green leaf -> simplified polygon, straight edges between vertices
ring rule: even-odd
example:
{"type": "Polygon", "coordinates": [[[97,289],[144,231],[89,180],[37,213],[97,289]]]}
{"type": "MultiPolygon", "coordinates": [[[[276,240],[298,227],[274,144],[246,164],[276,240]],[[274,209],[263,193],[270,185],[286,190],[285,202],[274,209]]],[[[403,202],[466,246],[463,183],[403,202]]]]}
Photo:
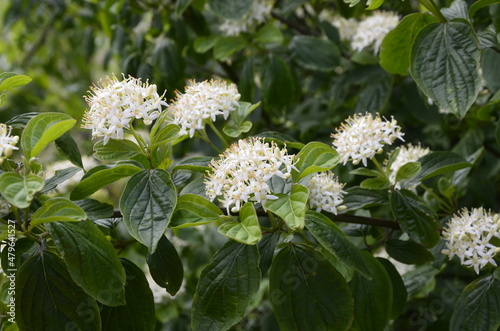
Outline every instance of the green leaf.
{"type": "Polygon", "coordinates": [[[491,275],[477,279],[465,287],[461,295],[455,303],[454,310],[450,323],[450,330],[459,330],[496,331],[500,326],[500,281],[491,275]]]}
{"type": "Polygon", "coordinates": [[[468,13],[469,17],[473,17],[473,16],[476,12],[482,8],[486,7],[491,5],[500,3],[500,0],[476,0],[470,7],[468,13]]]}
{"type": "Polygon", "coordinates": [[[54,176],[46,180],[44,188],[41,191],[42,193],[47,192],[53,190],[57,187],[57,185],[62,183],[67,180],[73,177],[77,172],[81,171],[83,170],[77,167],[71,167],[69,168],[58,170],[56,170],[54,176]]]}
{"type": "Polygon", "coordinates": [[[258,267],[259,263],[259,253],[256,245],[247,245],[229,241],[216,253],[208,265],[202,271],[193,300],[192,313],[192,327],[194,331],[201,330],[227,330],[242,319],[249,304],[259,288],[261,277],[261,273],[258,267]]]}
{"type": "Polygon", "coordinates": [[[343,204],[347,209],[344,211],[350,211],[374,206],[384,204],[388,202],[387,193],[375,190],[364,189],[360,187],[352,187],[347,189],[346,190],[347,194],[345,195],[343,204]]]}
{"type": "Polygon", "coordinates": [[[221,224],[219,228],[218,227],[218,232],[236,241],[244,244],[253,245],[257,243],[262,237],[262,233],[256,212],[253,203],[247,201],[241,209],[239,214],[239,218],[240,222],[235,222],[231,221],[221,224]]]}
{"type": "Polygon", "coordinates": [[[174,173],[179,170],[187,170],[196,172],[205,173],[211,169],[209,166],[212,160],[212,157],[198,156],[200,157],[192,157],[184,160],[178,163],[173,167],[172,172],[173,173],[174,173]]]}
{"type": "Polygon", "coordinates": [[[386,250],[389,256],[402,263],[407,264],[422,264],[426,262],[433,261],[434,257],[431,252],[422,246],[410,240],[409,241],[405,241],[397,239],[389,239],[386,243],[386,250]]]}
{"type": "Polygon", "coordinates": [[[271,56],[263,65],[262,85],[261,90],[264,109],[269,110],[280,110],[289,106],[293,102],[294,81],[289,66],[280,58],[276,56],[271,56]]]}
{"type": "Polygon", "coordinates": [[[391,93],[394,80],[393,76],[388,74],[381,69],[381,73],[377,77],[377,79],[368,79],[358,96],[354,113],[363,113],[367,112],[372,113],[376,113],[382,111],[386,105],[391,93]]]}
{"type": "Polygon", "coordinates": [[[256,42],[264,44],[273,43],[280,44],[282,43],[284,39],[283,35],[281,31],[276,25],[272,23],[268,23],[259,29],[255,35],[254,40],[256,42]]]}
{"type": "Polygon", "coordinates": [[[242,0],[238,1],[226,0],[207,0],[210,7],[215,13],[224,18],[229,19],[237,20],[242,18],[252,7],[254,0],[242,0]]]}
{"type": "Polygon", "coordinates": [[[150,253],[154,252],[169,223],[176,204],[177,199],[176,188],[173,183],[169,173],[163,170],[154,169],[138,172],[128,181],[120,199],[120,209],[122,213],[124,222],[131,235],[144,245],[148,247],[150,253]]]}
{"type": "Polygon", "coordinates": [[[86,214],[79,206],[72,202],[64,198],[58,197],[45,201],[41,207],[32,215],[31,220],[31,227],[44,223],[55,222],[57,221],[62,222],[73,222],[83,220],[87,218],[86,214]]]}
{"type": "Polygon", "coordinates": [[[370,169],[362,167],[360,168],[359,168],[349,171],[349,174],[354,175],[359,175],[371,177],[376,177],[380,175],[380,171],[370,169]]]}
{"type": "Polygon", "coordinates": [[[289,47],[294,58],[300,65],[307,69],[322,71],[331,71],[340,64],[340,51],[336,44],[328,40],[316,37],[306,36],[295,36],[290,43],[289,47]]]}
{"type": "Polygon", "coordinates": [[[463,157],[457,154],[452,152],[442,151],[432,152],[422,157],[418,161],[421,166],[420,172],[408,182],[405,184],[408,186],[415,185],[424,180],[433,177],[447,173],[456,171],[464,168],[471,167],[471,164],[467,162],[463,157]]]}
{"type": "Polygon", "coordinates": [[[51,252],[45,250],[40,254],[32,257],[20,268],[16,276],[16,322],[21,330],[65,330],[69,326],[76,329],[85,330],[101,330],[101,321],[98,307],[95,301],[76,285],[67,270],[63,260],[51,252]]]}
{"type": "Polygon", "coordinates": [[[3,106],[5,103],[7,99],[7,95],[2,93],[1,95],[0,93],[0,106],[3,106]]]}
{"type": "Polygon", "coordinates": [[[74,140],[68,132],[66,132],[55,140],[56,147],[60,153],[61,153],[73,164],[80,168],[84,168],[80,151],[79,152],[78,146],[74,140]]]}
{"type": "MultiPolygon", "coordinates": [[[[495,47],[500,45],[495,29],[491,26],[477,33],[477,37],[478,35],[480,49],[483,50],[488,48],[495,47]]],[[[483,66],[484,60],[484,54],[483,52],[481,63],[483,66]]],[[[484,77],[484,72],[483,75],[484,77]]]]}
{"type": "Polygon", "coordinates": [[[28,160],[32,157],[36,157],[49,143],[56,140],[75,125],[76,120],[71,118],[71,116],[61,113],[52,113],[48,112],[39,114],[32,118],[27,124],[21,136],[21,147],[23,148],[24,154],[28,160]]]}
{"type": "MultiPolygon", "coordinates": [[[[19,238],[14,241],[16,242],[9,241],[3,248],[1,254],[1,268],[8,276],[11,271],[15,270],[19,270],[24,263],[32,257],[40,252],[40,245],[32,240],[27,238],[19,238]]],[[[8,227],[6,230],[8,231],[8,227]]]]}
{"type": "Polygon", "coordinates": [[[245,121],[246,117],[255,109],[260,105],[260,102],[256,104],[252,104],[247,102],[241,102],[237,110],[232,112],[231,113],[226,125],[223,128],[223,132],[227,135],[234,138],[242,134],[248,132],[251,128],[253,124],[249,121],[245,121]]]}
{"type": "Polygon", "coordinates": [[[219,39],[220,37],[216,35],[213,35],[209,36],[202,36],[195,39],[193,45],[195,51],[199,53],[204,53],[208,51],[213,48],[219,39]]]}
{"type": "Polygon", "coordinates": [[[416,37],[411,50],[410,71],[415,81],[424,93],[429,97],[441,108],[454,114],[459,118],[463,118],[476,99],[480,89],[480,79],[478,75],[480,52],[477,38],[474,31],[470,25],[462,22],[454,21],[446,23],[436,23],[428,25],[421,30],[416,37]]]}
{"type": "Polygon", "coordinates": [[[438,243],[440,237],[439,232],[439,224],[436,220],[434,212],[421,202],[418,196],[412,192],[407,190],[396,190],[391,195],[390,204],[391,202],[391,208],[395,218],[398,220],[402,230],[408,234],[412,240],[427,247],[432,247],[438,243]]]}
{"type": "Polygon", "coordinates": [[[32,81],[32,78],[31,78],[27,76],[9,72],[5,72],[1,74],[0,75],[0,92],[3,92],[11,88],[16,87],[24,86],[32,81]]]}
{"type": "Polygon", "coordinates": [[[366,277],[371,278],[371,272],[361,256],[361,251],[352,243],[348,240],[340,228],[331,220],[322,214],[312,211],[307,211],[306,215],[305,222],[307,228],[318,242],[332,254],[338,258],[342,262],[359,272],[366,277]]]}
{"type": "Polygon", "coordinates": [[[47,223],[46,226],[56,246],[61,253],[70,273],[72,278],[78,286],[82,287],[85,292],[98,301],[107,305],[116,306],[125,304],[125,294],[124,290],[125,280],[125,273],[119,261],[118,256],[112,244],[108,241],[104,235],[90,220],[75,223],[71,222],[61,222],[47,223]]]}
{"type": "Polygon", "coordinates": [[[296,331],[305,330],[333,330],[340,331],[348,329],[353,319],[353,301],[349,287],[340,273],[317,251],[305,245],[295,245],[289,244],[277,253],[273,261],[270,272],[270,297],[274,314],[282,330],[296,331]]]}
{"type": "Polygon", "coordinates": [[[395,180],[396,182],[405,181],[409,180],[416,176],[421,170],[421,164],[418,162],[408,162],[401,167],[396,174],[396,178],[395,180]]]}
{"type": "Polygon", "coordinates": [[[181,16],[184,12],[189,6],[191,4],[192,0],[177,0],[175,4],[175,11],[176,15],[181,16]]]}
{"type": "Polygon", "coordinates": [[[104,161],[113,161],[128,160],[133,159],[140,160],[140,158],[147,159],[142,153],[141,148],[135,143],[129,140],[118,140],[110,139],[107,144],[104,144],[103,141],[98,141],[94,146],[94,153],[93,155],[96,159],[104,161]]]}
{"type": "Polygon", "coordinates": [[[403,313],[408,299],[408,294],[404,283],[401,276],[393,264],[389,260],[382,258],[378,257],[377,259],[380,264],[384,267],[390,278],[393,290],[393,294],[392,307],[390,317],[390,319],[395,319],[403,313]]]}
{"type": "Polygon", "coordinates": [[[74,201],[74,203],[80,207],[86,214],[88,219],[95,221],[100,219],[109,218],[113,217],[114,213],[114,209],[112,205],[105,203],[92,199],[85,199],[74,201]]]}
{"type": "Polygon", "coordinates": [[[258,245],[259,252],[261,257],[259,267],[261,271],[263,276],[271,266],[274,255],[275,248],[279,241],[281,236],[279,232],[266,233],[259,242],[258,245]]]}
{"type": "Polygon", "coordinates": [[[152,139],[152,144],[151,142],[152,147],[159,146],[159,145],[174,141],[180,137],[179,132],[180,132],[180,128],[178,125],[174,124],[170,124],[159,130],[152,139]]]}
{"type": "Polygon", "coordinates": [[[217,40],[214,46],[213,56],[217,60],[224,61],[228,59],[236,52],[246,47],[248,43],[244,37],[240,36],[232,36],[230,37],[222,37],[217,40]]]}
{"type": "Polygon", "coordinates": [[[441,271],[429,264],[425,264],[420,266],[415,269],[407,272],[402,276],[405,286],[408,292],[408,297],[410,298],[416,293],[433,281],[435,276],[441,271]]]}
{"type": "Polygon", "coordinates": [[[35,194],[44,188],[45,182],[42,178],[32,174],[29,174],[26,178],[16,173],[8,172],[0,175],[0,192],[10,204],[22,209],[29,207],[35,194]]]}
{"type": "Polygon", "coordinates": [[[175,248],[165,235],[158,241],[158,246],[156,250],[153,254],[148,254],[147,261],[152,278],[157,284],[163,288],[166,288],[167,292],[173,296],[176,294],[182,285],[184,272],[181,260],[175,248]]]}
{"type": "Polygon", "coordinates": [[[142,170],[142,169],[134,165],[128,164],[124,164],[113,167],[103,166],[103,167],[94,172],[88,172],[76,186],[71,193],[70,198],[72,200],[80,200],[87,197],[102,188],[122,178],[131,176],[142,170]]]}
{"type": "Polygon", "coordinates": [[[31,112],[27,113],[23,113],[15,116],[5,123],[7,124],[7,125],[12,127],[13,128],[22,128],[26,127],[27,123],[34,117],[40,114],[39,112],[31,112]]]}
{"type": "Polygon", "coordinates": [[[386,177],[377,177],[375,178],[369,178],[364,180],[360,183],[360,187],[364,189],[383,190],[389,187],[391,184],[388,178],[386,177]]]}
{"type": "Polygon", "coordinates": [[[384,2],[384,0],[368,0],[367,3],[367,10],[374,10],[379,8],[384,2]]]}
{"type": "Polygon", "coordinates": [[[298,171],[292,171],[292,176],[295,182],[313,173],[329,170],[336,166],[340,160],[340,156],[338,154],[332,147],[320,142],[311,142],[301,149],[295,158],[299,159],[295,165],[298,171]]]}
{"type": "Polygon", "coordinates": [[[213,222],[221,220],[224,214],[217,206],[207,199],[197,195],[189,194],[184,194],[179,196],[175,208],[169,227],[174,228],[179,228],[190,227],[213,222]]]}
{"type": "Polygon", "coordinates": [[[457,18],[462,18],[466,20],[470,20],[469,19],[467,8],[468,7],[467,3],[463,0],[454,0],[449,8],[442,8],[441,11],[445,18],[450,21],[457,18]]]}
{"type": "Polygon", "coordinates": [[[393,290],[390,277],[384,267],[372,256],[367,252],[363,250],[362,256],[370,270],[371,279],[367,279],[356,272],[349,284],[354,300],[354,314],[355,318],[353,325],[357,326],[359,330],[366,331],[380,331],[384,330],[389,320],[392,308],[393,290]]]}
{"type": "Polygon", "coordinates": [[[144,330],[154,330],[156,322],[155,315],[155,309],[154,298],[146,278],[143,271],[133,263],[121,257],[120,261],[126,274],[125,296],[126,300],[125,305],[115,307],[101,306],[101,311],[102,327],[104,331],[144,330]]]}
{"type": "MultiPolygon", "coordinates": [[[[500,75],[500,68],[498,64],[500,60],[500,55],[495,50],[491,49],[484,49],[481,61],[482,75],[485,81],[487,87],[492,93],[496,93],[496,95],[500,96],[500,81],[497,79],[500,75]]],[[[498,101],[498,96],[496,100],[498,101]]],[[[492,101],[494,101],[494,97],[492,101]]]]}
{"type": "Polygon", "coordinates": [[[271,200],[267,200],[265,203],[265,208],[272,212],[283,219],[291,231],[299,231],[305,226],[305,215],[307,207],[306,205],[308,198],[309,190],[305,187],[301,185],[294,185],[291,190],[290,195],[284,194],[276,194],[279,199],[271,200]]]}

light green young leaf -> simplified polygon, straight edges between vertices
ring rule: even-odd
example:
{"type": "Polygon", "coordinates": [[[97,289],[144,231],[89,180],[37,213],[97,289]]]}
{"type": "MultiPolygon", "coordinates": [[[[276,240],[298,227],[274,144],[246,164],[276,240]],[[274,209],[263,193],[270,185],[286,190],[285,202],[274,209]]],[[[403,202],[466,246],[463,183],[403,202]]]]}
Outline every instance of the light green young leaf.
{"type": "Polygon", "coordinates": [[[418,162],[409,162],[405,164],[397,171],[395,182],[396,181],[397,182],[410,180],[411,179],[417,175],[421,170],[421,164],[418,162]]]}
{"type": "Polygon", "coordinates": [[[313,173],[323,171],[329,170],[336,166],[340,160],[340,156],[338,154],[332,147],[320,142],[311,142],[301,149],[295,158],[299,159],[295,165],[298,171],[292,171],[292,176],[295,182],[313,173]]]}
{"type": "Polygon", "coordinates": [[[33,227],[39,224],[53,222],[57,221],[62,222],[73,222],[83,220],[87,218],[86,214],[79,206],[72,202],[64,198],[58,197],[45,201],[43,204],[31,217],[31,226],[33,227]]]}
{"type": "Polygon", "coordinates": [[[262,238],[262,234],[260,226],[256,212],[253,203],[247,201],[241,209],[239,214],[239,218],[240,222],[234,222],[232,221],[221,224],[218,230],[220,233],[236,241],[244,244],[253,245],[257,243],[262,238]]]}
{"type": "Polygon", "coordinates": [[[258,290],[260,285],[261,275],[259,268],[259,253],[256,245],[247,245],[230,241],[217,252],[202,273],[193,299],[192,312],[192,327],[194,331],[217,330],[227,330],[242,319],[247,307],[258,290]]]}
{"type": "Polygon", "coordinates": [[[154,253],[158,244],[168,226],[175,207],[177,200],[176,188],[172,181],[169,173],[163,170],[155,169],[140,171],[130,178],[125,187],[120,200],[120,210],[123,216],[123,220],[130,234],[149,249],[149,253],[154,253]]]}
{"type": "Polygon", "coordinates": [[[7,172],[0,175],[0,192],[9,203],[19,208],[25,208],[29,207],[35,194],[43,189],[45,182],[43,178],[30,174],[26,177],[23,177],[17,173],[7,172]]]}
{"type": "Polygon", "coordinates": [[[190,227],[209,223],[221,220],[224,215],[222,211],[214,204],[208,200],[200,196],[191,194],[184,194],[179,196],[177,202],[169,227],[174,228],[179,228],[190,227]]]}
{"type": "Polygon", "coordinates": [[[70,198],[72,200],[79,200],[87,197],[105,186],[122,178],[131,176],[142,170],[142,169],[134,165],[128,164],[124,164],[111,167],[104,166],[93,172],[89,171],[76,186],[71,193],[70,198]]]}
{"type": "Polygon", "coordinates": [[[416,37],[411,50],[410,71],[412,76],[422,91],[436,103],[439,107],[452,113],[461,119],[465,116],[470,107],[475,101],[480,89],[480,79],[478,73],[481,54],[476,34],[470,25],[459,21],[454,21],[445,23],[436,23],[425,26],[416,37]]]}
{"type": "Polygon", "coordinates": [[[73,280],[79,286],[88,294],[101,303],[112,306],[117,306],[125,304],[125,273],[119,261],[118,256],[113,246],[100,230],[90,220],[78,222],[61,222],[47,223],[46,226],[57,248],[61,253],[73,280]]]}
{"type": "Polygon", "coordinates": [[[282,194],[277,194],[278,199],[272,200],[267,200],[265,204],[265,208],[282,218],[290,229],[295,232],[300,230],[304,227],[305,223],[306,204],[308,199],[309,189],[301,185],[294,185],[291,190],[290,195],[282,194]]]}
{"type": "Polygon", "coordinates": [[[232,37],[222,37],[217,40],[214,46],[213,55],[216,60],[224,61],[228,59],[236,52],[242,49],[247,46],[248,42],[244,37],[240,36],[234,36],[236,37],[230,36],[232,37]]]}
{"type": "Polygon", "coordinates": [[[61,113],[52,113],[42,113],[32,118],[27,124],[21,136],[21,147],[23,148],[24,154],[28,160],[32,157],[36,157],[49,143],[56,140],[75,125],[76,120],[71,118],[71,116],[61,113]]]}
{"type": "Polygon", "coordinates": [[[255,36],[254,41],[264,44],[271,43],[281,44],[282,43],[284,38],[282,33],[280,29],[273,23],[268,23],[258,30],[255,36]]]}
{"type": "Polygon", "coordinates": [[[312,330],[334,330],[339,331],[348,330],[354,317],[353,310],[353,299],[348,285],[342,276],[326,259],[320,252],[306,245],[297,245],[289,244],[279,251],[273,260],[270,272],[270,298],[274,314],[281,329],[293,331],[312,330]]]}
{"type": "Polygon", "coordinates": [[[5,72],[1,74],[0,75],[0,92],[3,92],[11,88],[16,87],[24,86],[32,81],[32,78],[31,78],[27,76],[9,72],[5,72]]]}

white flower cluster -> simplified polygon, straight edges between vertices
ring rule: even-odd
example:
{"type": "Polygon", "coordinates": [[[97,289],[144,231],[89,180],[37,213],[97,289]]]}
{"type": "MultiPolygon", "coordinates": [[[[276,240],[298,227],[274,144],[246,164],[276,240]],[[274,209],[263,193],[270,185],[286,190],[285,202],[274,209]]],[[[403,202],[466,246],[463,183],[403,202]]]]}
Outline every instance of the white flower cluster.
{"type": "Polygon", "coordinates": [[[317,213],[323,210],[337,215],[337,212],[342,210],[346,207],[341,206],[343,200],[343,196],[346,192],[342,190],[345,184],[339,183],[338,180],[332,172],[321,172],[311,178],[307,186],[309,189],[309,203],[311,208],[316,208],[317,213]]]}
{"type": "Polygon", "coordinates": [[[430,148],[422,148],[420,145],[414,146],[411,143],[406,146],[401,146],[398,154],[396,158],[390,166],[390,173],[389,178],[392,184],[395,184],[395,188],[398,189],[400,188],[399,183],[396,183],[396,175],[400,168],[406,164],[410,162],[415,162],[421,157],[430,153],[430,148]]]}
{"type": "Polygon", "coordinates": [[[11,136],[11,127],[3,123],[0,123],[0,165],[4,159],[12,155],[13,150],[19,149],[15,146],[19,140],[19,136],[11,136]]]}
{"type": "Polygon", "coordinates": [[[447,248],[441,252],[446,255],[451,259],[456,255],[460,258],[461,264],[466,266],[473,267],[475,272],[479,274],[480,269],[490,263],[496,266],[494,256],[500,252],[499,248],[489,242],[495,237],[500,239],[500,223],[498,214],[493,215],[490,211],[487,211],[482,208],[474,208],[470,211],[465,207],[458,215],[454,215],[452,219],[448,222],[448,227],[443,232],[443,236],[446,241],[447,248]]]}
{"type": "Polygon", "coordinates": [[[249,31],[251,27],[254,27],[266,21],[269,16],[273,6],[273,1],[265,0],[254,0],[249,12],[244,15],[241,19],[224,19],[223,23],[219,27],[220,31],[227,36],[236,36],[242,33],[249,31]]]}
{"type": "Polygon", "coordinates": [[[376,55],[379,52],[382,41],[387,34],[399,24],[399,18],[396,13],[390,12],[375,11],[372,15],[367,17],[360,22],[351,40],[351,46],[355,51],[360,51],[366,48],[371,48],[376,55]]]}
{"type": "Polygon", "coordinates": [[[397,139],[403,140],[403,133],[399,131],[401,128],[397,125],[397,121],[391,117],[391,121],[382,118],[378,115],[373,118],[372,114],[366,113],[365,115],[359,114],[355,114],[353,118],[349,117],[336,131],[338,132],[330,136],[334,139],[333,146],[340,155],[344,165],[351,159],[356,166],[361,161],[366,168],[367,164],[367,159],[373,158],[377,153],[381,153],[384,144],[390,145],[397,139]]]}
{"type": "Polygon", "coordinates": [[[267,200],[277,199],[277,197],[273,195],[267,182],[271,177],[276,176],[286,179],[290,177],[292,169],[295,169],[294,164],[294,159],[295,155],[288,155],[286,149],[281,149],[274,143],[269,144],[259,137],[246,140],[239,140],[237,144],[233,144],[217,161],[213,160],[210,165],[213,171],[208,176],[205,181],[207,196],[213,201],[218,195],[224,198],[220,200],[225,208],[229,211],[232,205],[231,212],[238,212],[244,203],[250,201],[257,203],[263,203],[267,200]]]}
{"type": "Polygon", "coordinates": [[[101,82],[99,86],[94,85],[91,90],[89,95],[84,97],[90,107],[84,115],[82,128],[91,129],[93,137],[104,137],[104,145],[111,139],[123,140],[124,134],[124,128],[128,128],[130,123],[133,118],[142,119],[146,125],[151,124],[153,120],[157,118],[162,111],[162,107],[167,105],[162,96],[158,96],[156,84],[141,83],[141,79],[137,79],[129,76],[120,81],[114,76],[107,78],[106,82],[101,82]]]}
{"type": "Polygon", "coordinates": [[[196,130],[203,130],[207,120],[215,121],[217,115],[223,115],[224,119],[228,118],[230,112],[238,108],[240,95],[235,84],[229,84],[221,80],[212,80],[198,83],[194,81],[190,81],[184,93],[177,92],[177,97],[174,103],[167,106],[170,114],[173,118],[171,122],[181,127],[180,135],[189,134],[192,138],[196,130]]]}
{"type": "Polygon", "coordinates": [[[356,33],[359,25],[359,22],[354,18],[349,18],[347,19],[339,15],[334,15],[333,17],[329,17],[325,15],[325,20],[331,21],[332,25],[336,27],[339,33],[340,39],[344,41],[348,41],[352,40],[356,33]]]}

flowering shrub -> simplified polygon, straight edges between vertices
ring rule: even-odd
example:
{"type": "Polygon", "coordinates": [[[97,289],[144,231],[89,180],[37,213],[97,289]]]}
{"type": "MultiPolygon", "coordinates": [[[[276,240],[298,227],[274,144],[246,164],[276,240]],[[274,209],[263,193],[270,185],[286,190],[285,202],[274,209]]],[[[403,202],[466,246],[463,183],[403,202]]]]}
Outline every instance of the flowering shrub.
{"type": "Polygon", "coordinates": [[[480,0],[471,4],[458,0],[441,5],[429,0],[396,2],[368,0],[365,6],[356,2],[242,0],[37,2],[24,0],[0,5],[6,40],[2,42],[0,85],[0,150],[1,328],[7,330],[230,330],[418,330],[447,328],[451,330],[497,330],[500,326],[499,218],[500,157],[499,6],[496,1],[480,0]]]}

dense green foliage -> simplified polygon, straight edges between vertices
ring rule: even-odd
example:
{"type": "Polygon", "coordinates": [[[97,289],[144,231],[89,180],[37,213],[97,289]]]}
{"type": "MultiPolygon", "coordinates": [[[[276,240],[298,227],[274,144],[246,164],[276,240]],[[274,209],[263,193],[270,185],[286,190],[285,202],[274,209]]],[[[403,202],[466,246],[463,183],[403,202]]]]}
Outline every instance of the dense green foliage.
{"type": "MultiPolygon", "coordinates": [[[[464,208],[500,213],[500,1],[360,0],[108,0],[104,1],[22,0],[0,3],[0,122],[8,125],[0,128],[0,238],[2,242],[0,286],[0,329],[4,330],[360,330],[497,330],[500,326],[500,267],[495,266],[500,245],[499,216],[490,216],[490,237],[479,245],[489,252],[449,258],[450,240],[463,241],[469,234],[448,236],[449,221],[465,216],[464,208]],[[131,75],[157,87],[141,93],[141,100],[157,93],[169,104],[150,124],[145,113],[115,127],[118,136],[82,129],[90,123],[93,96],[109,82],[116,82],[131,75]],[[208,186],[218,168],[228,157],[227,147],[234,153],[245,148],[235,142],[250,137],[247,142],[268,146],[279,163],[276,174],[259,182],[269,188],[269,197],[255,189],[249,197],[229,203],[219,196],[240,184],[223,184],[213,200],[208,186]],[[188,130],[171,120],[175,104],[194,82],[216,79],[234,83],[240,96],[234,110],[213,122],[207,114],[202,128],[188,130]],[[398,130],[369,156],[346,157],[334,142],[346,121],[369,117],[387,123],[397,119],[398,130]],[[330,170],[342,182],[343,200],[330,210],[315,203],[314,177],[330,170]],[[430,149],[425,154],[400,164],[408,143],[430,149]],[[369,26],[366,22],[381,15],[382,19],[369,26]],[[10,319],[14,300],[16,324],[10,319]],[[285,162],[294,154],[293,168],[285,162]],[[263,6],[260,14],[253,13],[257,5],[263,6]],[[15,292],[10,278],[15,273],[15,292]],[[61,169],[53,165],[66,162],[61,169]]],[[[256,172],[247,176],[263,179],[268,173],[256,172]]],[[[238,154],[241,162],[252,157],[238,154]]]]}

